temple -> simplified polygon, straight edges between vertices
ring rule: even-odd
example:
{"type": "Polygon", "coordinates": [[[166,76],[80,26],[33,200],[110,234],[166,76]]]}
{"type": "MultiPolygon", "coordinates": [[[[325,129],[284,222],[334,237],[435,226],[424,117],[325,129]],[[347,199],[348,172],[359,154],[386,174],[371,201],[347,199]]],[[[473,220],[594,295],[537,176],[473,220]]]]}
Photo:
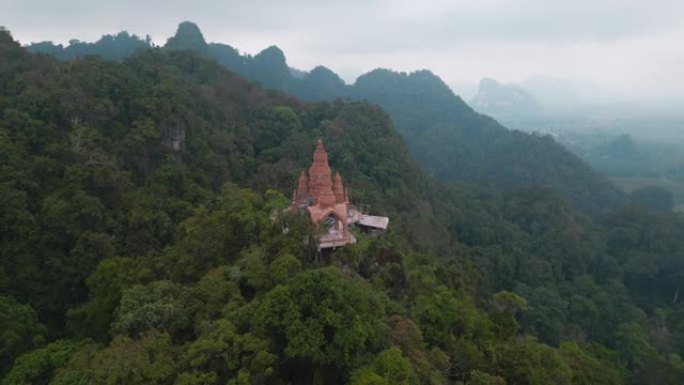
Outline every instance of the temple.
{"type": "Polygon", "coordinates": [[[356,243],[356,239],[349,229],[350,224],[358,223],[362,226],[370,224],[371,228],[386,230],[388,223],[388,218],[363,215],[354,206],[350,205],[348,188],[344,187],[340,173],[335,173],[333,178],[328,162],[328,156],[320,138],[313,155],[313,162],[307,174],[303,170],[300,175],[297,187],[294,191],[291,206],[292,212],[302,212],[306,210],[309,214],[313,223],[323,227],[323,232],[318,239],[319,249],[334,248],[356,243]]]}

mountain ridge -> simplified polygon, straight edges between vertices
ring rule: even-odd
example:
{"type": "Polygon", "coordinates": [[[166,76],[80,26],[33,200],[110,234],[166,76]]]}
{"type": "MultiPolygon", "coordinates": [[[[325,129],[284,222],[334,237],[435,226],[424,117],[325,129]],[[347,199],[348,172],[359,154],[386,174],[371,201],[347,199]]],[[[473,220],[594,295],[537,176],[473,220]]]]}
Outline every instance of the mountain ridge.
{"type": "Polygon", "coordinates": [[[505,189],[541,184],[555,189],[587,213],[595,213],[620,204],[625,198],[607,179],[591,169],[580,159],[554,143],[553,139],[508,130],[490,118],[475,112],[438,77],[428,70],[400,73],[385,69],[377,69],[361,76],[351,85],[345,84],[334,72],[318,67],[300,77],[293,76],[282,51],[273,45],[254,56],[240,55],[238,51],[227,45],[204,42],[198,27],[192,23],[183,22],[174,37],[169,38],[170,49],[175,49],[175,41],[196,41],[195,46],[183,46],[203,56],[213,58],[220,64],[266,87],[281,90],[306,100],[333,100],[339,98],[370,101],[388,111],[407,144],[409,150],[430,173],[447,181],[487,183],[505,189]]]}

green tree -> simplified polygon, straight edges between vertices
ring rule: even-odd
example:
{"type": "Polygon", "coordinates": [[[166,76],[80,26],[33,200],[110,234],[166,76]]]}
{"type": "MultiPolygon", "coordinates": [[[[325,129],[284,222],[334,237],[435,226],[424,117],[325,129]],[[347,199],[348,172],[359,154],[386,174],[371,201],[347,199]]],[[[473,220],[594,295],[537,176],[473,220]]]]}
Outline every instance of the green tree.
{"type": "Polygon", "coordinates": [[[135,285],[123,291],[120,304],[115,313],[115,317],[111,330],[113,334],[125,334],[133,336],[151,329],[169,332],[172,336],[181,338],[186,337],[191,330],[196,304],[188,289],[184,287],[169,281],[156,281],[144,286],[140,285],[135,285]]]}
{"type": "Polygon", "coordinates": [[[516,313],[527,310],[527,301],[523,298],[513,293],[506,291],[502,291],[494,294],[492,301],[493,313],[492,315],[494,328],[497,330],[497,334],[499,338],[504,339],[514,336],[518,329],[518,323],[515,318],[516,313]]]}
{"type": "Polygon", "coordinates": [[[402,356],[400,348],[392,347],[378,354],[369,367],[357,370],[352,376],[350,384],[357,385],[375,384],[390,385],[402,385],[417,384],[418,380],[413,371],[410,363],[408,359],[402,356]]]}
{"type": "Polygon", "coordinates": [[[74,354],[68,364],[63,368],[57,371],[51,383],[55,385],[80,384],[100,385],[119,384],[142,385],[159,385],[171,383],[178,373],[177,354],[169,335],[155,330],[151,330],[141,335],[137,340],[122,336],[117,336],[108,347],[100,350],[96,345],[86,345],[74,354]]]}
{"type": "Polygon", "coordinates": [[[621,371],[614,362],[601,361],[588,350],[584,349],[576,343],[565,342],[560,344],[559,351],[561,356],[573,372],[572,384],[580,385],[603,384],[622,384],[623,380],[621,371]]]}
{"type": "Polygon", "coordinates": [[[266,340],[259,339],[251,333],[241,334],[229,320],[221,319],[212,323],[199,338],[190,344],[186,350],[184,358],[186,364],[193,372],[219,380],[224,383],[227,379],[242,376],[248,376],[251,383],[266,383],[274,374],[274,367],[278,357],[269,351],[270,343],[266,340]]]}
{"type": "Polygon", "coordinates": [[[357,278],[347,277],[335,267],[305,271],[294,277],[289,284],[276,286],[258,301],[240,311],[240,325],[251,325],[253,332],[279,342],[278,353],[284,357],[290,357],[294,362],[302,362],[302,377],[330,376],[331,381],[345,371],[356,366],[366,358],[371,348],[377,343],[379,330],[382,326],[381,318],[384,314],[387,298],[373,292],[368,285],[357,278]]]}
{"type": "Polygon", "coordinates": [[[505,379],[506,383],[539,385],[546,384],[572,384],[573,371],[562,359],[558,352],[552,348],[528,337],[518,340],[512,340],[502,345],[497,348],[498,361],[497,363],[499,375],[505,379]]]}
{"type": "Polygon", "coordinates": [[[113,320],[115,310],[119,305],[121,299],[122,291],[136,284],[144,283],[152,280],[154,276],[151,270],[141,266],[141,262],[130,258],[117,257],[106,259],[100,262],[95,270],[86,280],[90,295],[89,301],[80,307],[70,309],[68,313],[68,327],[74,334],[88,336],[103,341],[108,339],[110,326],[113,320]]]}
{"type": "Polygon", "coordinates": [[[45,326],[39,322],[36,312],[28,305],[23,305],[17,302],[14,298],[6,296],[0,296],[0,342],[0,374],[5,373],[10,367],[13,361],[23,353],[29,351],[33,348],[40,346],[44,343],[47,330],[45,326]]]}
{"type": "Polygon", "coordinates": [[[470,373],[469,380],[467,383],[469,385],[506,385],[506,381],[503,378],[476,370],[475,370],[470,373]]]}
{"type": "Polygon", "coordinates": [[[23,355],[16,359],[11,369],[4,378],[3,384],[24,385],[45,385],[49,384],[55,371],[68,363],[71,357],[79,348],[83,346],[86,342],[82,341],[62,340],[57,340],[42,348],[37,349],[23,355]]]}

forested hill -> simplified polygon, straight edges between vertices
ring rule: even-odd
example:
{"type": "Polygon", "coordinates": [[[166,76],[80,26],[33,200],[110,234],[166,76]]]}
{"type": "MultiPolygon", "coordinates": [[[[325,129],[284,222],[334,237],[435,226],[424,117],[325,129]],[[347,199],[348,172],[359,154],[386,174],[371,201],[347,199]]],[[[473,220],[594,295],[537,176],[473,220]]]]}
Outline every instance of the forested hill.
{"type": "Polygon", "coordinates": [[[629,206],[594,221],[582,215],[550,189],[538,187],[501,193],[479,186],[441,184],[422,171],[412,159],[386,113],[364,102],[305,103],[277,91],[268,91],[191,52],[151,49],[117,63],[93,57],[63,62],[22,50],[6,31],[0,31],[0,378],[3,384],[457,384],[683,384],[684,320],[680,292],[684,268],[684,218],[629,206]],[[354,228],[360,243],[321,255],[315,252],[315,230],[306,217],[288,214],[288,198],[300,171],[310,164],[315,139],[324,139],[332,165],[352,187],[352,199],[390,217],[390,231],[382,238],[368,238],[354,228]]]}
{"type": "Polygon", "coordinates": [[[43,42],[31,44],[27,48],[28,52],[41,53],[45,53],[62,60],[66,60],[96,55],[109,60],[121,60],[130,56],[139,50],[152,48],[151,41],[148,35],[145,39],[123,31],[115,35],[106,35],[96,42],[92,43],[82,42],[76,39],[72,39],[66,47],[60,44],[56,45],[50,42],[43,42]]]}
{"type": "MultiPolygon", "coordinates": [[[[369,101],[380,106],[390,115],[411,153],[429,172],[443,180],[481,182],[506,189],[536,185],[544,185],[557,191],[586,213],[602,212],[606,207],[617,207],[624,198],[608,179],[593,170],[577,157],[556,143],[552,138],[508,130],[489,117],[476,113],[448,88],[439,78],[428,71],[420,71],[409,74],[382,70],[376,70],[362,76],[352,85],[346,85],[335,73],[324,67],[318,67],[307,73],[295,75],[288,66],[283,52],[276,47],[270,47],[253,57],[242,55],[231,46],[206,42],[197,26],[189,21],[179,25],[176,35],[170,38],[164,48],[170,50],[190,50],[211,58],[235,72],[268,88],[274,88],[311,101],[344,98],[369,101]]],[[[33,45],[29,49],[40,50],[40,46],[33,45]]]]}
{"type": "Polygon", "coordinates": [[[540,136],[507,129],[490,117],[476,113],[451,91],[443,81],[429,71],[420,71],[409,74],[392,72],[387,70],[376,70],[357,78],[352,94],[357,98],[379,104],[392,118],[411,152],[427,169],[442,180],[483,182],[508,190],[512,188],[535,185],[543,185],[556,191],[568,199],[584,212],[599,212],[608,207],[616,207],[622,200],[621,194],[606,177],[596,172],[580,159],[568,151],[549,136],[540,136]]]}

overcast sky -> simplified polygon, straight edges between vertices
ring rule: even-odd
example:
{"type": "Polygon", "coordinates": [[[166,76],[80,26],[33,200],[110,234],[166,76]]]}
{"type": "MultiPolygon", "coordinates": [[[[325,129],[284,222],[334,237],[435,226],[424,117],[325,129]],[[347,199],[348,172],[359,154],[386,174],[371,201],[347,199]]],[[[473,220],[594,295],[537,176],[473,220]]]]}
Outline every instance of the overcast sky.
{"type": "Polygon", "coordinates": [[[364,72],[380,67],[403,71],[429,69],[453,86],[456,93],[468,94],[467,86],[487,76],[503,82],[520,82],[537,74],[597,84],[616,98],[629,99],[646,98],[684,102],[684,0],[678,0],[533,0],[413,1],[309,0],[270,1],[260,0],[223,1],[219,0],[165,1],[119,0],[110,2],[95,0],[0,0],[0,25],[7,27],[22,44],[48,40],[63,43],[73,38],[92,42],[104,34],[125,30],[143,36],[149,33],[156,44],[163,44],[174,32],[179,22],[189,20],[198,23],[207,41],[227,43],[245,53],[253,54],[270,45],[278,45],[285,53],[290,66],[307,70],[319,64],[329,67],[350,82],[364,72]]]}

